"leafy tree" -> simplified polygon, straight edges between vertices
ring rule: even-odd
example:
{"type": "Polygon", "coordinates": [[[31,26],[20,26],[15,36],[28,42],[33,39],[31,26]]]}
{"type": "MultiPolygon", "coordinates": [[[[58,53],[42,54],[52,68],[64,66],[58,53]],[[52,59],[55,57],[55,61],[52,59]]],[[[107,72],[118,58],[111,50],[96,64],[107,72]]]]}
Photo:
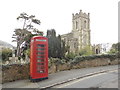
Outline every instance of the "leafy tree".
{"type": "Polygon", "coordinates": [[[17,42],[17,55],[15,56],[20,56],[21,55],[21,51],[24,51],[22,50],[21,49],[23,43],[26,45],[23,45],[27,47],[29,45],[30,39],[33,35],[32,33],[34,33],[36,36],[36,34],[39,35],[43,35],[43,32],[41,32],[35,28],[34,27],[32,24],[33,23],[40,25],[41,21],[40,23],[40,20],[34,18],[36,17],[33,15],[28,15],[25,13],[21,13],[20,16],[17,17],[17,21],[18,20],[22,19],[23,21],[23,27],[21,28],[15,29],[12,39],[13,38],[15,39],[13,41],[17,42]]]}
{"type": "Polygon", "coordinates": [[[56,33],[54,29],[50,29],[52,30],[47,30],[47,36],[46,36],[48,39],[48,43],[49,53],[49,57],[56,57],[57,55],[56,54],[57,52],[56,47],[57,49],[56,44],[57,38],[56,37],[56,33]]]}
{"type": "Polygon", "coordinates": [[[117,43],[112,45],[112,46],[109,52],[108,53],[112,54],[119,53],[120,51],[120,42],[117,43]]]}
{"type": "Polygon", "coordinates": [[[59,34],[57,38],[57,44],[56,42],[57,52],[58,50],[57,55],[58,58],[62,58],[63,56],[62,57],[62,53],[61,40],[61,36],[59,34]]]}
{"type": "Polygon", "coordinates": [[[93,54],[93,52],[91,48],[89,47],[91,46],[85,46],[84,48],[80,50],[79,55],[81,56],[85,55],[83,56],[88,56],[93,54]]]}
{"type": "Polygon", "coordinates": [[[114,49],[112,47],[108,53],[111,54],[115,54],[117,51],[114,49]]]}
{"type": "Polygon", "coordinates": [[[47,30],[47,35],[46,36],[48,39],[48,43],[49,53],[49,57],[58,58],[64,58],[65,56],[66,50],[65,46],[65,42],[61,40],[61,36],[60,35],[56,36],[56,31],[53,29],[49,30],[47,30]]]}
{"type": "Polygon", "coordinates": [[[10,59],[8,58],[12,56],[12,50],[8,48],[3,48],[2,51],[2,61],[6,61],[10,59]]]}

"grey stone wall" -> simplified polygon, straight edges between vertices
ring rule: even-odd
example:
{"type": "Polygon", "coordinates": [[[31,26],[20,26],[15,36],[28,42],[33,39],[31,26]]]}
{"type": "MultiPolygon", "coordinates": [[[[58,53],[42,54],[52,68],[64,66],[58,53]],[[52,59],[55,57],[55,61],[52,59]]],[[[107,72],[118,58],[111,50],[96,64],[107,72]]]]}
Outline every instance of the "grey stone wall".
{"type": "MultiPolygon", "coordinates": [[[[68,62],[68,63],[61,64],[60,62],[59,65],[56,61],[56,63],[51,63],[51,65],[49,67],[49,74],[51,73],[55,73],[59,71],[74,69],[86,68],[91,67],[103,66],[108,65],[113,65],[118,64],[118,58],[110,59],[112,58],[95,58],[97,59],[93,59],[80,61],[77,63],[73,64],[68,62]]],[[[30,68],[29,66],[31,65],[27,64],[21,65],[15,64],[14,65],[10,65],[4,66],[2,68],[2,83],[15,81],[18,80],[29,79],[29,74],[30,68]]]]}

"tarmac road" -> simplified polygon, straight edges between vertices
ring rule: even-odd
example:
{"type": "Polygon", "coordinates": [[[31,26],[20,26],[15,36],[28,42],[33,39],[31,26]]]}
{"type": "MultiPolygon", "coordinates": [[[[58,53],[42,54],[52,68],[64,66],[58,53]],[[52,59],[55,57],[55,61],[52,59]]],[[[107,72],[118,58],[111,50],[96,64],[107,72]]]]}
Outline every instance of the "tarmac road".
{"type": "Polygon", "coordinates": [[[79,79],[66,83],[64,83],[64,84],[53,87],[51,88],[118,88],[118,70],[114,70],[114,71],[107,72],[98,74],[91,76],[90,76],[83,78],[79,79]]]}

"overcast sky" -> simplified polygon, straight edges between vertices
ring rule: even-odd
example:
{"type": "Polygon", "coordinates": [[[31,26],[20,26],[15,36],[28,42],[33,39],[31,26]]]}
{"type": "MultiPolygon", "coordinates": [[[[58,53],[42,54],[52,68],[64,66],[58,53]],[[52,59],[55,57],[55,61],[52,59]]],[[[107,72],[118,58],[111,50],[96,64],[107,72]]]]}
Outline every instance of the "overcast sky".
{"type": "Polygon", "coordinates": [[[17,22],[16,17],[20,15],[20,13],[25,12],[29,15],[35,15],[37,19],[41,20],[41,25],[36,27],[43,32],[46,34],[47,29],[51,29],[53,28],[56,30],[57,34],[65,34],[71,32],[72,28],[72,13],[79,13],[80,10],[84,11],[82,12],[90,13],[90,19],[91,39],[91,44],[108,43],[117,43],[118,41],[118,1],[120,0],[1,0],[0,3],[0,30],[0,40],[5,41],[15,46],[16,44],[11,42],[12,40],[12,35],[14,32],[15,28],[23,27],[22,26],[21,24],[24,22],[18,21],[17,22]]]}

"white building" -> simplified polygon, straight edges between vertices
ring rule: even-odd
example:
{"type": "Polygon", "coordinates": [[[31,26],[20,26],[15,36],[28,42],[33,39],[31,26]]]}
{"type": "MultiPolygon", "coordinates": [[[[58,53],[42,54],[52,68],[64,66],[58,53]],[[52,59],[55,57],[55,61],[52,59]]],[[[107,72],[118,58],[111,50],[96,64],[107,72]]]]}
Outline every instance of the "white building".
{"type": "Polygon", "coordinates": [[[96,54],[107,54],[110,50],[112,46],[112,43],[103,43],[99,44],[94,44],[93,46],[93,50],[95,53],[96,54]]]}

